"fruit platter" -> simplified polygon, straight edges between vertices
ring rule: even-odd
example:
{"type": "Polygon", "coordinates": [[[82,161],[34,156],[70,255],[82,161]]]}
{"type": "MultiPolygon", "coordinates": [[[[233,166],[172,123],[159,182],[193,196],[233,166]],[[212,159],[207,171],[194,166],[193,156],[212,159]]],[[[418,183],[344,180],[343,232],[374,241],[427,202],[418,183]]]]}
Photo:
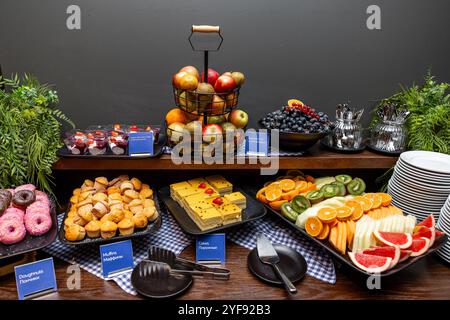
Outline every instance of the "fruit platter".
{"type": "Polygon", "coordinates": [[[386,193],[365,193],[366,185],[362,179],[343,174],[332,177],[314,178],[297,170],[289,170],[287,174],[265,184],[256,194],[256,198],[267,206],[270,210],[300,232],[328,251],[333,256],[353,269],[365,274],[379,274],[383,276],[391,275],[407,267],[423,257],[439,249],[448,238],[446,234],[436,228],[433,215],[429,215],[425,220],[418,222],[414,216],[403,214],[402,210],[391,203],[392,197],[386,193]]]}
{"type": "Polygon", "coordinates": [[[152,156],[147,155],[144,157],[157,157],[162,153],[165,142],[165,136],[160,133],[161,129],[161,125],[135,125],[116,124],[107,126],[99,125],[91,126],[86,129],[74,129],[65,133],[64,144],[66,145],[58,151],[58,155],[62,157],[91,158],[91,157],[100,158],[118,159],[128,158],[133,159],[137,157],[128,155],[129,136],[133,133],[138,132],[153,132],[154,142],[154,151],[152,156]]]}
{"type": "Polygon", "coordinates": [[[52,243],[55,238],[57,233],[56,212],[54,202],[43,192],[37,189],[33,184],[20,185],[14,189],[0,189],[0,259],[9,257],[35,250],[40,249],[52,243]]]}
{"type": "Polygon", "coordinates": [[[137,178],[130,178],[125,174],[108,181],[107,177],[97,177],[93,180],[86,179],[80,187],[73,190],[69,207],[64,217],[64,221],[60,228],[59,235],[60,241],[69,245],[80,245],[104,243],[116,240],[138,237],[152,233],[159,229],[162,222],[160,214],[160,208],[158,199],[149,185],[142,182],[137,178]]]}
{"type": "Polygon", "coordinates": [[[286,105],[268,114],[260,120],[260,124],[263,128],[271,130],[275,129],[279,129],[280,146],[283,148],[301,150],[308,149],[330,133],[333,125],[326,114],[322,112],[316,112],[316,110],[297,99],[290,99],[286,105]]]}

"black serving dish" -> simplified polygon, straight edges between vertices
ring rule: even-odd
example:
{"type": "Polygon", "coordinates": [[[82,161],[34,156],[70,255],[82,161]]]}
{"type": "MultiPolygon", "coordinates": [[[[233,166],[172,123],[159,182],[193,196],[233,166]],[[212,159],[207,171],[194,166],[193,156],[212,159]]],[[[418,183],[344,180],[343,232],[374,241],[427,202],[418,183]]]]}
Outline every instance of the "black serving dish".
{"type": "Polygon", "coordinates": [[[400,151],[396,151],[392,152],[378,149],[373,147],[369,144],[367,144],[367,148],[375,152],[380,154],[392,156],[397,157],[402,153],[406,151],[407,150],[400,151]]]}
{"type": "Polygon", "coordinates": [[[65,213],[63,221],[60,226],[58,236],[61,243],[71,246],[94,245],[109,243],[129,239],[136,238],[155,233],[159,230],[162,224],[162,214],[160,201],[155,192],[154,191],[154,196],[155,206],[158,213],[158,218],[154,221],[149,223],[145,229],[140,229],[132,234],[128,235],[117,235],[113,237],[108,239],[98,238],[90,238],[86,236],[83,240],[79,241],[69,241],[65,238],[64,221],[67,217],[70,207],[65,213]]]}
{"type": "Polygon", "coordinates": [[[358,148],[352,149],[344,149],[333,146],[326,142],[326,139],[322,139],[320,143],[320,145],[329,150],[340,153],[358,153],[364,151],[366,147],[365,144],[362,144],[362,146],[358,148]]]}
{"type": "MultiPolygon", "coordinates": [[[[267,205],[265,205],[268,211],[274,215],[278,217],[293,228],[297,230],[306,237],[315,243],[320,247],[324,249],[334,258],[341,263],[347,266],[357,272],[369,276],[374,275],[358,268],[353,263],[347,255],[344,256],[339,253],[326,241],[322,241],[310,236],[305,230],[299,227],[276,211],[271,208],[267,205]]],[[[449,237],[445,234],[437,239],[436,240],[432,247],[423,255],[407,259],[407,260],[398,264],[393,268],[386,271],[380,274],[381,277],[391,276],[407,268],[423,258],[433,253],[441,248],[445,244],[449,237]]],[[[256,192],[252,192],[252,194],[256,195],[256,192]]]]}
{"type": "Polygon", "coordinates": [[[97,155],[85,154],[79,155],[73,154],[68,150],[66,146],[63,147],[57,151],[57,155],[64,158],[97,159],[126,159],[128,160],[148,158],[154,158],[158,157],[162,155],[164,151],[164,147],[166,144],[166,134],[161,131],[158,138],[158,142],[154,144],[154,149],[153,155],[131,156],[127,154],[120,155],[114,154],[108,146],[105,154],[97,155]]]}
{"type": "Polygon", "coordinates": [[[321,139],[328,135],[328,133],[297,133],[283,132],[279,132],[279,138],[280,148],[288,150],[305,150],[313,146],[321,139]]]}
{"type": "Polygon", "coordinates": [[[52,226],[50,230],[45,234],[40,236],[32,236],[27,233],[25,237],[21,242],[14,244],[9,245],[5,245],[0,243],[0,260],[33,251],[41,249],[51,244],[55,239],[57,235],[58,231],[58,226],[56,210],[56,206],[53,200],[49,198],[51,204],[50,213],[52,221],[52,226]]]}
{"type": "Polygon", "coordinates": [[[242,221],[203,231],[198,227],[194,221],[190,218],[188,214],[176,201],[171,198],[169,185],[158,190],[158,195],[168,210],[173,216],[185,233],[192,235],[199,235],[217,232],[247,223],[247,222],[262,218],[267,212],[265,207],[259,201],[245,193],[242,189],[234,187],[234,191],[239,191],[246,197],[247,207],[242,212],[242,221]]]}

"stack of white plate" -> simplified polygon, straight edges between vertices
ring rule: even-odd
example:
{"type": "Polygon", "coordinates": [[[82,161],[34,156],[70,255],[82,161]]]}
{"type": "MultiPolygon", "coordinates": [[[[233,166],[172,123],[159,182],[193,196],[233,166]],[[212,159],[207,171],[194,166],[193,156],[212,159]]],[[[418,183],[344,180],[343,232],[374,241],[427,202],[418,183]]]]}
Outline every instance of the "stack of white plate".
{"type": "MultiPolygon", "coordinates": [[[[437,229],[438,229],[444,232],[448,235],[450,235],[450,196],[449,196],[444,206],[443,206],[441,210],[439,219],[437,223],[437,229]]],[[[437,254],[441,257],[448,262],[450,262],[450,241],[447,241],[441,249],[437,251],[437,254]]]]}
{"type": "Polygon", "coordinates": [[[419,222],[426,218],[431,213],[438,219],[442,208],[450,193],[450,155],[426,151],[408,151],[401,154],[394,169],[394,172],[388,184],[388,193],[392,196],[394,205],[402,209],[405,214],[410,214],[416,217],[419,222]]]}

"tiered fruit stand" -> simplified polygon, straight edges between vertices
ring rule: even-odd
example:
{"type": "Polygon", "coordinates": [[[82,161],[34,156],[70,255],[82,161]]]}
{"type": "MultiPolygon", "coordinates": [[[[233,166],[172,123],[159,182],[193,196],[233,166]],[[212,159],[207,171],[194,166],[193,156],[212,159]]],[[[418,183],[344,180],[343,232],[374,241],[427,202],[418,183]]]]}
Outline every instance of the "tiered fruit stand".
{"type": "MultiPolygon", "coordinates": [[[[333,286],[308,276],[298,284],[299,293],[292,299],[447,299],[450,295],[450,270],[446,264],[433,255],[420,261],[403,272],[382,280],[382,290],[375,294],[366,288],[367,279],[336,263],[337,275],[337,283],[333,286]]],[[[251,175],[255,180],[260,179],[260,164],[205,165],[174,165],[168,155],[157,159],[123,160],[61,159],[53,166],[58,188],[57,192],[60,199],[65,199],[73,186],[87,177],[91,176],[93,171],[113,176],[116,172],[129,173],[136,172],[147,180],[157,182],[163,185],[172,179],[182,179],[211,171],[220,173],[237,180],[245,169],[246,180],[251,175]]],[[[212,287],[208,282],[199,281],[180,299],[235,299],[245,292],[248,299],[286,299],[285,291],[264,284],[251,275],[246,267],[248,250],[230,242],[227,245],[227,266],[232,272],[231,280],[212,287]]],[[[301,169],[321,173],[346,170],[364,178],[370,183],[379,175],[395,164],[396,158],[381,155],[368,151],[353,155],[332,153],[317,146],[301,157],[279,157],[279,169],[301,169]]],[[[81,275],[82,290],[70,290],[61,285],[58,292],[48,297],[52,299],[139,299],[139,296],[128,295],[113,283],[104,281],[82,270],[81,275]]],[[[0,299],[16,299],[14,278],[11,274],[3,279],[0,299]]],[[[67,263],[55,259],[56,276],[58,283],[65,283],[67,279],[67,263]]],[[[181,254],[185,257],[194,259],[195,249],[192,244],[181,254]]],[[[45,256],[44,252],[39,255],[45,256]]]]}

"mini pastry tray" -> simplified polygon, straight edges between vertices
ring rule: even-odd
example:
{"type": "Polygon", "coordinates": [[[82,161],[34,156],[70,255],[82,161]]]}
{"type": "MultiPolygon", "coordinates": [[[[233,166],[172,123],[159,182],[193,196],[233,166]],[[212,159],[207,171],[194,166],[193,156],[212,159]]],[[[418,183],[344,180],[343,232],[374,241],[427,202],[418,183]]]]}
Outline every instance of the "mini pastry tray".
{"type": "Polygon", "coordinates": [[[170,186],[162,187],[158,192],[160,198],[168,210],[173,216],[185,233],[192,235],[199,235],[217,232],[221,231],[244,224],[248,222],[262,218],[266,214],[267,210],[262,204],[246,193],[241,188],[235,187],[233,191],[240,191],[246,198],[246,208],[242,212],[242,221],[237,222],[211,229],[202,231],[197,225],[189,216],[187,212],[174,200],[170,197],[170,186]]]}
{"type": "Polygon", "coordinates": [[[90,238],[86,236],[83,240],[79,241],[69,241],[65,238],[64,221],[67,217],[69,210],[64,214],[64,218],[59,229],[58,237],[61,243],[71,246],[93,245],[109,243],[129,239],[136,238],[155,233],[159,230],[162,224],[162,214],[160,201],[158,197],[154,191],[154,196],[155,206],[158,213],[158,218],[154,221],[148,224],[145,229],[140,229],[132,234],[128,235],[117,235],[113,237],[108,239],[98,238],[90,238]]]}
{"type": "Polygon", "coordinates": [[[0,260],[18,255],[37,250],[41,249],[51,244],[55,239],[57,235],[58,231],[57,221],[56,214],[56,207],[54,201],[49,197],[51,204],[50,214],[52,221],[52,226],[50,230],[45,234],[40,236],[32,236],[28,233],[22,241],[18,243],[10,245],[5,245],[0,243],[0,260]]]}
{"type": "Polygon", "coordinates": [[[149,156],[148,155],[136,156],[131,156],[127,154],[119,155],[112,153],[111,149],[108,146],[105,154],[97,155],[86,154],[80,155],[73,154],[68,150],[66,146],[63,147],[57,151],[57,156],[66,158],[97,159],[125,159],[130,160],[148,158],[155,158],[161,156],[164,150],[164,146],[166,145],[166,135],[161,133],[159,135],[158,142],[154,144],[154,149],[153,155],[149,156]]]}
{"type": "MultiPolygon", "coordinates": [[[[356,267],[347,255],[344,256],[337,252],[327,241],[323,241],[315,238],[311,236],[303,229],[297,226],[297,225],[281,215],[282,214],[274,210],[269,206],[265,205],[268,211],[281,219],[293,228],[297,230],[306,237],[315,243],[329,253],[334,258],[341,263],[352,269],[357,272],[369,276],[374,275],[356,267]]],[[[441,248],[445,244],[449,237],[445,234],[437,239],[436,240],[432,247],[424,254],[420,256],[410,258],[398,264],[393,268],[386,271],[380,274],[381,277],[391,276],[407,268],[423,258],[433,253],[441,248]]],[[[256,195],[256,190],[252,190],[251,194],[254,196],[256,195]]]]}

